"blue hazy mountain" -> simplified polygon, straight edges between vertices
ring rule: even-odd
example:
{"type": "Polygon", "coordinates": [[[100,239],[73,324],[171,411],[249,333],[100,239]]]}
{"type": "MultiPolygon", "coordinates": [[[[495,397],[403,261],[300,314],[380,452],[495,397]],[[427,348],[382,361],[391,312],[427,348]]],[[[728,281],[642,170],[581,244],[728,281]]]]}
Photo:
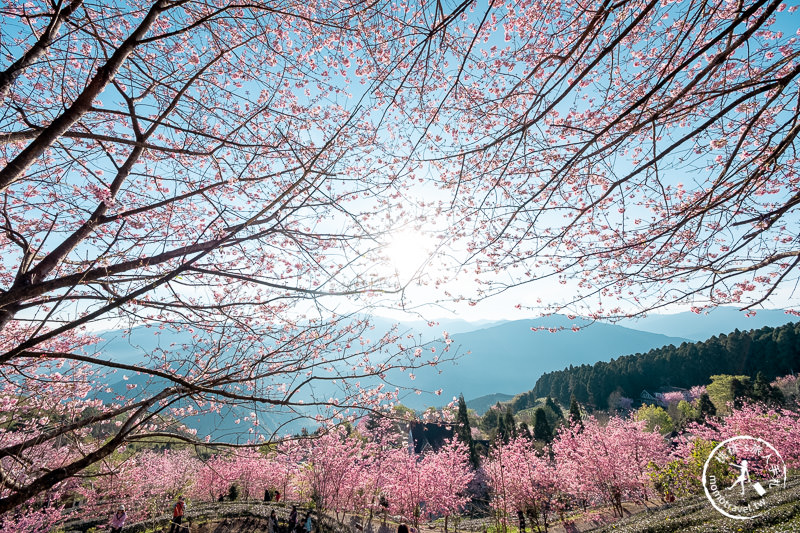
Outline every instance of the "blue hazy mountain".
{"type": "MultiPolygon", "coordinates": [[[[451,351],[458,351],[461,355],[453,362],[444,362],[434,368],[427,368],[415,372],[416,379],[405,384],[429,390],[442,389],[442,401],[432,402],[423,395],[418,401],[413,394],[403,397],[403,403],[411,407],[418,408],[417,404],[442,404],[462,393],[467,400],[495,393],[514,394],[531,389],[543,373],[575,365],[590,364],[624,355],[640,353],[671,344],[678,346],[687,339],[631,329],[618,325],[591,322],[579,318],[571,320],[563,316],[555,315],[541,319],[513,321],[452,336],[451,351]]],[[[444,347],[440,343],[437,347],[437,354],[444,347]]]]}
{"type": "Polygon", "coordinates": [[[493,394],[487,395],[465,401],[467,407],[475,411],[478,415],[482,416],[487,411],[498,402],[507,402],[513,399],[515,396],[501,393],[495,393],[493,394]]]}
{"type": "Polygon", "coordinates": [[[696,341],[703,341],[722,333],[728,334],[736,329],[743,331],[765,327],[778,327],[797,320],[796,316],[787,313],[783,310],[757,310],[755,316],[747,317],[746,313],[734,307],[724,306],[699,313],[685,312],[673,314],[653,314],[641,319],[620,321],[618,324],[629,328],[668,335],[684,337],[696,341]]]}
{"type": "MultiPolygon", "coordinates": [[[[407,322],[399,325],[398,330],[422,343],[432,341],[448,330],[453,341],[450,353],[458,353],[458,360],[414,371],[415,379],[410,381],[407,371],[389,374],[390,381],[400,386],[419,388],[427,393],[402,392],[400,401],[409,407],[423,409],[431,405],[443,405],[461,393],[470,402],[489,395],[502,394],[509,396],[531,389],[542,373],[647,351],[671,344],[678,345],[685,341],[704,340],[720,333],[781,325],[795,318],[780,311],[760,311],[750,319],[734,308],[720,308],[706,314],[682,313],[671,315],[653,315],[644,319],[611,324],[597,322],[592,324],[580,318],[572,320],[560,315],[531,320],[470,322],[458,319],[438,319],[431,325],[423,321],[407,322]],[[441,397],[429,393],[438,389],[442,390],[441,397]]],[[[124,337],[121,331],[110,331],[99,334],[105,339],[98,347],[102,352],[102,357],[119,362],[132,364],[161,349],[191,351],[193,339],[190,331],[176,332],[155,327],[139,326],[124,337]]],[[[212,431],[217,435],[227,435],[226,440],[236,440],[247,426],[233,423],[251,411],[242,406],[220,416],[186,421],[196,426],[201,433],[212,431]]],[[[259,411],[262,422],[276,428],[288,420],[284,414],[259,411]]],[[[145,377],[129,375],[127,382],[119,381],[110,385],[115,392],[123,392],[127,384],[146,385],[145,377]]],[[[380,317],[375,319],[372,335],[375,339],[389,329],[395,321],[380,317]]],[[[433,341],[436,356],[442,355],[445,344],[433,341]]],[[[301,428],[302,422],[290,424],[286,429],[293,432],[301,428]]],[[[318,389],[316,393],[335,394],[335,390],[325,391],[318,389]]],[[[371,380],[364,380],[361,384],[368,386],[371,380]]]]}

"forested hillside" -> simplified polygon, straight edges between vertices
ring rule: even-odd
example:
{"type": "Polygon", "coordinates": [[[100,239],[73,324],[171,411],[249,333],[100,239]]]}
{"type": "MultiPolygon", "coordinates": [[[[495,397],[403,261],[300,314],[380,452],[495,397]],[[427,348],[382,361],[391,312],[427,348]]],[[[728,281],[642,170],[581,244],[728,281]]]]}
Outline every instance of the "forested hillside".
{"type": "Polygon", "coordinates": [[[550,396],[567,406],[573,393],[579,402],[602,408],[608,407],[608,398],[615,391],[625,396],[637,398],[643,390],[652,390],[667,386],[686,388],[708,382],[711,376],[717,374],[732,374],[754,376],[760,371],[769,379],[800,370],[800,322],[774,328],[766,327],[746,332],[736,330],[730,334],[715,336],[703,342],[684,343],[677,347],[671,345],[641,354],[630,355],[591,365],[587,364],[544,374],[537,381],[534,389],[525,395],[534,398],[550,396]]]}

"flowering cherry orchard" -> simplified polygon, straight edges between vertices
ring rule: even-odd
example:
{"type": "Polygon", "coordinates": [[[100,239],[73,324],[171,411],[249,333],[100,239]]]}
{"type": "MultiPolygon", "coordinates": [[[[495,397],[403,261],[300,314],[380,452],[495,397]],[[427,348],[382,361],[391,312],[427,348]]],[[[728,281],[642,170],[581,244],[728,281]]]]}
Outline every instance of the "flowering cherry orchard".
{"type": "Polygon", "coordinates": [[[663,465],[668,461],[668,442],[657,432],[646,431],[644,422],[613,417],[603,426],[592,416],[581,423],[562,427],[550,448],[540,452],[529,439],[520,437],[503,444],[499,443],[492,451],[485,465],[493,495],[492,504],[502,517],[515,516],[520,510],[545,528],[556,512],[563,518],[565,510],[591,506],[608,506],[616,516],[623,516],[623,502],[645,500],[652,489],[649,475],[654,465],[663,465]]]}
{"type": "Polygon", "coordinates": [[[752,2],[631,0],[619,2],[439,2],[342,4],[333,0],[230,3],[220,0],[8,1],[0,11],[0,403],[0,516],[24,505],[31,510],[130,443],[171,438],[198,445],[208,439],[183,423],[192,416],[247,407],[249,444],[275,439],[292,418],[311,416],[334,423],[398,398],[396,388],[379,381],[430,363],[401,331],[374,334],[355,311],[380,305],[410,307],[415,281],[427,283],[448,299],[471,302],[515,286],[551,279],[568,287],[539,308],[614,317],[684,301],[706,306],[734,302],[747,309],[781,294],[797,280],[798,249],[797,98],[800,75],[797,8],[776,0],[752,2]],[[399,227],[441,228],[436,241],[459,271],[411,269],[409,275],[387,266],[385,251],[399,227]],[[106,348],[100,329],[141,327],[189,333],[191,341],[144,350],[132,361],[106,348]],[[477,292],[448,283],[456,273],[476,279],[477,292]],[[270,428],[263,425],[268,412],[282,414],[270,428]],[[121,376],[124,390],[111,387],[121,376]]]}

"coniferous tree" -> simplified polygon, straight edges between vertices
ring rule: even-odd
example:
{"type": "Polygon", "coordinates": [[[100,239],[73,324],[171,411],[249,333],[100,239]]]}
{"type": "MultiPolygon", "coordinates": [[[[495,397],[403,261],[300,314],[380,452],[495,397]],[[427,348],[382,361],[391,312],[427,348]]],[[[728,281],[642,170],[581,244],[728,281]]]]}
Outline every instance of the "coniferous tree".
{"type": "Polygon", "coordinates": [[[514,418],[510,407],[508,407],[505,414],[505,426],[509,439],[516,438],[517,434],[516,422],[514,418]]]}
{"type": "Polygon", "coordinates": [[[504,416],[498,417],[498,422],[496,436],[495,441],[505,444],[509,442],[509,433],[507,429],[504,416]]]}
{"type": "Polygon", "coordinates": [[[551,396],[547,396],[546,400],[545,405],[551,409],[555,415],[559,418],[563,418],[563,412],[560,406],[553,400],[551,396]]]}
{"type": "Polygon", "coordinates": [[[756,376],[753,385],[752,397],[754,400],[768,404],[774,404],[778,405],[782,404],[784,399],[781,391],[771,385],[763,373],[764,372],[759,371],[756,376]]]}
{"type": "Polygon", "coordinates": [[[734,377],[730,382],[730,393],[734,407],[737,408],[741,407],[744,402],[752,396],[752,387],[750,387],[748,382],[745,382],[734,377]]]}
{"type": "Polygon", "coordinates": [[[552,440],[553,436],[551,427],[547,420],[545,411],[541,408],[537,408],[534,412],[534,439],[548,443],[552,440]]]}
{"type": "Polygon", "coordinates": [[[576,423],[582,426],[583,425],[581,416],[580,412],[580,408],[576,399],[575,395],[573,394],[570,400],[569,416],[569,420],[570,424],[576,423]]]}
{"type": "Polygon", "coordinates": [[[478,457],[474,441],[472,437],[467,407],[463,395],[459,395],[457,416],[456,435],[458,439],[468,448],[469,452],[470,463],[474,469],[478,467],[478,457]]]}
{"type": "Polygon", "coordinates": [[[518,435],[530,441],[533,441],[533,437],[528,426],[524,421],[520,423],[518,431],[518,435]]]}
{"type": "Polygon", "coordinates": [[[716,415],[716,408],[712,401],[707,393],[702,393],[698,400],[699,418],[701,421],[706,419],[708,417],[716,415]]]}
{"type": "Polygon", "coordinates": [[[502,412],[502,408],[498,402],[496,405],[488,409],[481,418],[479,422],[479,426],[485,433],[490,434],[496,431],[498,426],[498,422],[501,417],[502,412]]]}
{"type": "MultiPolygon", "coordinates": [[[[623,396],[636,397],[643,390],[651,391],[665,384],[685,388],[707,383],[716,375],[735,375],[754,376],[761,370],[767,382],[800,368],[800,323],[794,323],[775,328],[763,328],[746,332],[738,331],[719,335],[702,342],[684,343],[677,347],[670,345],[641,354],[623,356],[609,362],[601,361],[591,365],[570,366],[562,370],[543,374],[529,393],[522,393],[512,405],[518,410],[535,405],[531,399],[550,396],[558,403],[568,406],[571,393],[583,405],[590,405],[594,400],[599,408],[604,408],[611,393],[618,388],[623,396]]],[[[708,391],[718,409],[723,409],[725,404],[733,400],[730,396],[729,381],[724,381],[724,390],[708,391]],[[718,401],[721,394],[723,401],[718,401]]],[[[745,385],[753,385],[752,378],[748,383],[739,378],[745,385]]]]}

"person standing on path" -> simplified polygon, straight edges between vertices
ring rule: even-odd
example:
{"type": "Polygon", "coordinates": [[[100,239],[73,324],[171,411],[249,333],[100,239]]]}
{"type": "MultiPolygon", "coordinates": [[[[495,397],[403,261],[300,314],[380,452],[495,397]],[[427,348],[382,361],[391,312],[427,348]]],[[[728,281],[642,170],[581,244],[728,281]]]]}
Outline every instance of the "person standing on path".
{"type": "Polygon", "coordinates": [[[174,533],[180,531],[183,519],[185,512],[185,504],[184,497],[182,494],[178,499],[178,500],[174,507],[173,512],[173,519],[171,523],[170,532],[168,533],[174,533]]]}
{"type": "Polygon", "coordinates": [[[275,510],[272,510],[269,517],[268,521],[267,530],[268,533],[278,533],[278,524],[275,510]]]}
{"type": "Polygon", "coordinates": [[[109,525],[110,529],[110,533],[121,533],[127,518],[124,505],[120,505],[117,510],[112,517],[109,525]]]}
{"type": "Polygon", "coordinates": [[[297,526],[297,506],[293,504],[291,512],[289,516],[288,525],[288,533],[294,533],[297,526]]]}

